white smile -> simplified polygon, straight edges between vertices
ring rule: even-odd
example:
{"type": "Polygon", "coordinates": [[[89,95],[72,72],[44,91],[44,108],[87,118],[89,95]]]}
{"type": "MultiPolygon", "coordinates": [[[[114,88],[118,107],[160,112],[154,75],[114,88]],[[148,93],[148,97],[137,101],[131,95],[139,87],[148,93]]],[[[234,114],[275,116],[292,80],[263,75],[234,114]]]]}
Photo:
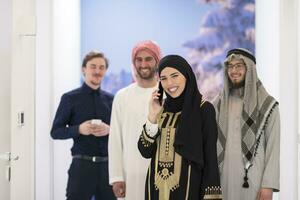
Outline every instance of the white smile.
{"type": "Polygon", "coordinates": [[[172,88],[168,88],[168,91],[172,93],[176,92],[178,88],[179,87],[170,87],[172,88]]]}
{"type": "Polygon", "coordinates": [[[233,75],[230,77],[235,78],[239,78],[241,76],[239,75],[233,75]]]}
{"type": "Polygon", "coordinates": [[[147,68],[143,68],[145,69],[140,69],[140,71],[144,72],[148,72],[150,70],[147,68]]]}

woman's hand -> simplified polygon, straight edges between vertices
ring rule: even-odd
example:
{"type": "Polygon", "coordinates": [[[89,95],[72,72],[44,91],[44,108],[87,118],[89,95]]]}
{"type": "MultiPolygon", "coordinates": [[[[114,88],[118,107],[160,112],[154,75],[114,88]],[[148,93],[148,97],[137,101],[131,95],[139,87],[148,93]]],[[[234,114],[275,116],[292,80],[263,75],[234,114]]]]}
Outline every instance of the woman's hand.
{"type": "Polygon", "coordinates": [[[164,94],[162,94],[158,93],[158,89],[156,90],[152,93],[152,94],[149,104],[149,110],[148,119],[151,123],[156,124],[157,122],[158,115],[162,108],[163,102],[162,103],[160,106],[159,100],[159,96],[164,94]]]}

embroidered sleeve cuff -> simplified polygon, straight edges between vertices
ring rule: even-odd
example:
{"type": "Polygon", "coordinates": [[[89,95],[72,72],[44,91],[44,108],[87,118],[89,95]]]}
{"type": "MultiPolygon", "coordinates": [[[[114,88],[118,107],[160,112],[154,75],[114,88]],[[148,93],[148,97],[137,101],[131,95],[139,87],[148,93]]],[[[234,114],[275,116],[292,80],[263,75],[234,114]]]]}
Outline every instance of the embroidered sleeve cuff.
{"type": "Polygon", "coordinates": [[[213,186],[211,187],[207,187],[205,190],[205,194],[203,199],[206,200],[218,200],[222,199],[222,194],[221,187],[219,186],[213,186]]]}
{"type": "Polygon", "coordinates": [[[145,128],[146,133],[151,137],[153,137],[157,134],[158,130],[158,124],[154,124],[152,123],[147,119],[146,123],[145,128]]]}
{"type": "Polygon", "coordinates": [[[142,133],[140,137],[140,139],[144,147],[150,147],[155,141],[155,137],[153,137],[149,136],[146,130],[146,124],[144,124],[143,127],[142,133]]]}

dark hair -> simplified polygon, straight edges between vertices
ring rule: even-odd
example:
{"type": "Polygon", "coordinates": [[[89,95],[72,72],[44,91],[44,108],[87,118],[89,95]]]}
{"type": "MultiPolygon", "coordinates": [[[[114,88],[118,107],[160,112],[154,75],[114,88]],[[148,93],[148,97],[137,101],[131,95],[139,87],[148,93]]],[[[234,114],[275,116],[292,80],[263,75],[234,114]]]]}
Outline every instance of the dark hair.
{"type": "Polygon", "coordinates": [[[109,66],[109,62],[108,60],[103,53],[95,51],[92,51],[87,54],[86,55],[83,60],[82,65],[82,67],[86,67],[87,62],[95,58],[103,58],[105,60],[106,70],[109,66]]]}

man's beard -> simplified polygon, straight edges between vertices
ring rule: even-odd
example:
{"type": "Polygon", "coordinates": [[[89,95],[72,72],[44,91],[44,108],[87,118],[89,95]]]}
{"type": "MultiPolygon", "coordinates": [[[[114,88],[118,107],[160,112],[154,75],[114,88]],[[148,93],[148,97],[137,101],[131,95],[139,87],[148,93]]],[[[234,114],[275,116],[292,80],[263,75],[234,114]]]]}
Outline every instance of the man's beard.
{"type": "Polygon", "coordinates": [[[142,79],[147,80],[153,79],[154,75],[155,77],[156,70],[150,68],[150,69],[147,73],[143,73],[141,70],[137,70],[137,72],[138,76],[142,79]]]}
{"type": "Polygon", "coordinates": [[[235,89],[237,89],[241,88],[245,86],[245,80],[242,81],[237,83],[233,83],[230,79],[229,82],[230,80],[230,86],[235,89]]]}

